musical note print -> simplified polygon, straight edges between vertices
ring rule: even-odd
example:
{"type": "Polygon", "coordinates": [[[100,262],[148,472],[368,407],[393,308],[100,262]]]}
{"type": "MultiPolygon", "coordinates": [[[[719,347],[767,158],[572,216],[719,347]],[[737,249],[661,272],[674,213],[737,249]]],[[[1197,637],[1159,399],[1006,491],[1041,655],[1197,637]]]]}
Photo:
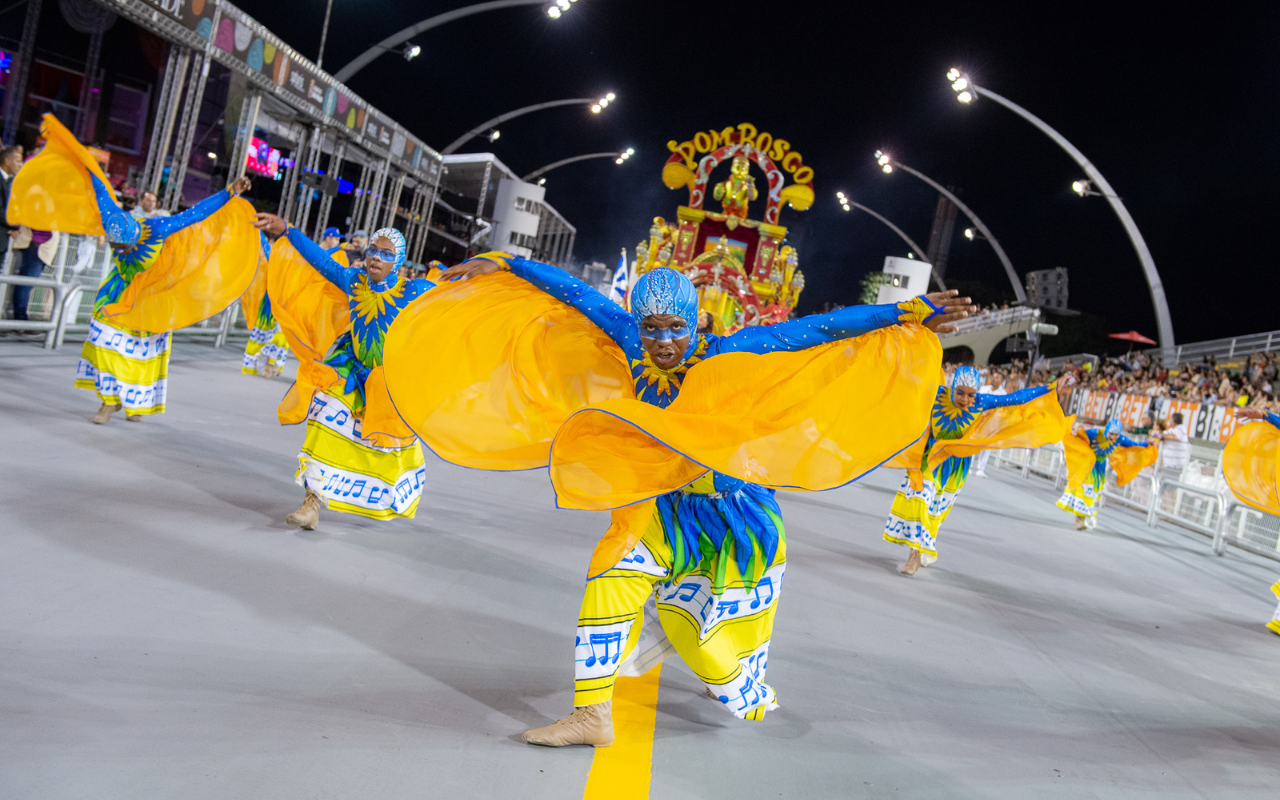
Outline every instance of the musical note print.
{"type": "Polygon", "coordinates": [[[575,638],[575,680],[586,680],[607,677],[615,673],[622,659],[623,652],[629,639],[631,629],[636,620],[632,619],[623,622],[601,625],[579,626],[575,638]]]}

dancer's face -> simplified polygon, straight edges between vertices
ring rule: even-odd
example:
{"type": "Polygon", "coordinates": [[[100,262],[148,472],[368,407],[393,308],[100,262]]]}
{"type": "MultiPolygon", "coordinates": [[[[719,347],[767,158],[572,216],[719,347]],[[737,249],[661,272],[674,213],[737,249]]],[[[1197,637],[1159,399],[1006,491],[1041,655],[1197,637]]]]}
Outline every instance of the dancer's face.
{"type": "Polygon", "coordinates": [[[964,410],[972,406],[976,400],[977,392],[973,387],[965,386],[960,386],[953,389],[953,401],[956,407],[964,410]]]}
{"type": "Polygon", "coordinates": [[[646,316],[641,324],[639,332],[642,345],[655,365],[662,369],[672,369],[680,364],[689,343],[691,332],[685,318],[676,315],[663,314],[646,316]]]}
{"type": "MultiPolygon", "coordinates": [[[[364,268],[371,282],[379,282],[383,280],[391,273],[395,266],[394,261],[387,261],[366,255],[364,263],[364,268]]],[[[387,237],[377,237],[372,243],[374,247],[381,251],[395,253],[395,244],[387,237]]]]}

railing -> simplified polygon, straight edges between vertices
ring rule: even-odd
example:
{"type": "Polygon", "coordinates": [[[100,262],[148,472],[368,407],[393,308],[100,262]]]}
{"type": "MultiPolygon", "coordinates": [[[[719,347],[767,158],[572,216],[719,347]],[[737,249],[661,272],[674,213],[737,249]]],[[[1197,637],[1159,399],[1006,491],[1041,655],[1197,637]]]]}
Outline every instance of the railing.
{"type": "MultiPolygon", "coordinates": [[[[1218,339],[1176,346],[1170,357],[1165,358],[1164,363],[1169,366],[1201,361],[1206,355],[1221,359],[1243,358],[1254,352],[1267,352],[1273,349],[1280,349],[1280,330],[1243,336],[1218,339]]],[[[1143,351],[1148,355],[1153,357],[1165,355],[1162,347],[1143,351]]]]}
{"type": "MultiPolygon", "coordinates": [[[[10,286],[27,286],[48,289],[53,297],[44,297],[33,291],[28,307],[30,320],[0,320],[0,330],[46,331],[45,348],[57,349],[62,346],[67,333],[87,333],[96,291],[111,264],[110,247],[98,243],[91,237],[64,234],[61,238],[53,263],[47,266],[54,276],[34,278],[6,274],[17,253],[10,251],[4,256],[4,268],[0,270],[0,297],[7,297],[10,286]]],[[[221,348],[230,337],[248,337],[247,327],[242,324],[237,328],[240,307],[238,301],[221,313],[194,326],[172,331],[175,337],[202,339],[212,338],[214,348],[221,348]]]]}
{"type": "MultiPolygon", "coordinates": [[[[1212,537],[1212,549],[1218,555],[1223,555],[1227,544],[1280,561],[1280,517],[1264,513],[1242,503],[1232,495],[1221,474],[1220,463],[1194,458],[1183,470],[1175,474],[1156,474],[1152,468],[1145,469],[1124,487],[1116,487],[1114,474],[1110,471],[1099,502],[1117,503],[1143,512],[1150,527],[1155,528],[1164,520],[1212,537]]],[[[1062,444],[1056,443],[1033,450],[1014,448],[998,450],[991,459],[997,469],[1016,471],[1025,479],[1035,477],[1053,481],[1056,490],[1063,489],[1067,480],[1062,444]]]]}

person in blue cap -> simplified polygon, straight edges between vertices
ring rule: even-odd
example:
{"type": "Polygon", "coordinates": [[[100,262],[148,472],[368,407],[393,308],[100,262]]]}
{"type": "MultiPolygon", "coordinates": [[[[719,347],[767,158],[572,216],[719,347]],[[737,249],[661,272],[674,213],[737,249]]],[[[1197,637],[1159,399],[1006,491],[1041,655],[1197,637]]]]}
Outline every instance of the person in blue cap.
{"type": "Polygon", "coordinates": [[[327,254],[331,255],[342,247],[342,232],[336,227],[326,227],[322,233],[320,244],[327,254]]]}
{"type": "Polygon", "coordinates": [[[363,254],[363,268],[343,265],[307,236],[276,215],[260,213],[254,225],[271,236],[283,236],[309,265],[348,296],[351,329],[336,340],[324,361],[344,381],[336,387],[314,393],[308,414],[306,437],[300,453],[296,480],[306,490],[302,506],[286,518],[287,523],[309,530],[317,528],[321,508],[386,520],[398,517],[413,518],[426,478],[421,444],[411,435],[390,445],[365,438],[366,382],[371,372],[382,367],[385,333],[398,315],[409,303],[436,285],[424,279],[403,279],[397,274],[406,257],[406,240],[399,230],[388,228],[376,230],[363,254]]]}

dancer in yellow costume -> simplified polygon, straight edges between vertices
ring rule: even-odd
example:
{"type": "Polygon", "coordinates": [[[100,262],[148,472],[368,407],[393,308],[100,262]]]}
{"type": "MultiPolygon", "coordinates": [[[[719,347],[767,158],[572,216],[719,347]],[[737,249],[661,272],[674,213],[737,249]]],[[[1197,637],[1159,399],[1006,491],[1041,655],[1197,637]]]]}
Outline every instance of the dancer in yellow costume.
{"type": "Polygon", "coordinates": [[[883,533],[884,540],[910,547],[909,557],[899,572],[910,575],[937,559],[936,538],[968,476],[973,453],[984,450],[1017,447],[1033,448],[1062,440],[1066,423],[1052,386],[1030,387],[1007,395],[978,394],[982,376],[974,366],[956,367],[950,387],[939,386],[926,440],[921,448],[913,448],[904,454],[908,473],[896,494],[883,533]]]}
{"type": "Polygon", "coordinates": [[[687,277],[663,267],[643,275],[632,290],[630,312],[555,267],[501,254],[487,254],[443,272],[442,280],[466,276],[470,283],[445,284],[403,313],[387,337],[387,386],[402,417],[439,456],[467,466],[502,470],[549,466],[559,506],[613,511],[613,524],[593,556],[575,638],[575,710],[568,718],[523,735],[530,744],[611,744],[613,683],[639,641],[645,604],[652,597],[662,634],[723,708],[740,719],[760,720],[778,701],[765,679],[773,622],[786,568],[786,538],[774,489],[829,489],[856,479],[912,443],[924,428],[941,360],[935,329],[966,314],[968,301],[948,292],[897,305],[861,306],[723,337],[696,335],[697,294],[687,277]],[[430,346],[444,334],[456,337],[447,354],[430,346]]]}
{"type": "Polygon", "coordinates": [[[252,227],[253,211],[249,203],[236,197],[251,186],[244,177],[180,214],[137,221],[114,202],[114,194],[96,161],[52,115],[46,114],[41,128],[48,144],[15,177],[8,210],[9,220],[35,228],[106,237],[113,250],[113,264],[96,296],[90,328],[77,369],[76,387],[96,391],[102,403],[93,421],[101,425],[123,406],[130,422],[165,411],[171,331],[197,323],[224,310],[248,288],[257,268],[257,234],[252,227]]]}
{"type": "Polygon", "coordinates": [[[406,243],[401,233],[388,227],[375,232],[365,253],[363,269],[348,267],[276,215],[259,214],[257,226],[282,239],[272,247],[267,286],[285,332],[301,360],[298,377],[277,413],[283,424],[308,423],[295,480],[306,490],[302,506],[285,520],[306,530],[316,529],[322,507],[382,520],[400,517],[413,518],[422,492],[425,472],[422,448],[389,404],[382,375],[384,340],[388,328],[404,307],[434,286],[429,280],[400,278],[396,273],[406,256],[406,243]],[[346,320],[337,319],[345,306],[346,320]]]}
{"type": "Polygon", "coordinates": [[[1112,418],[1103,428],[1083,429],[1073,425],[1071,434],[1063,438],[1068,478],[1066,490],[1056,503],[1058,507],[1075,515],[1076,530],[1096,527],[1097,503],[1105,485],[1108,462],[1116,472],[1117,485],[1123,486],[1130,482],[1142,469],[1155,463],[1159,449],[1149,441],[1137,442],[1124,435],[1121,420],[1112,418]]]}
{"type": "MultiPolygon", "coordinates": [[[[1280,516],[1280,489],[1277,478],[1280,473],[1280,415],[1255,409],[1243,409],[1236,412],[1238,418],[1262,421],[1269,424],[1242,425],[1235,431],[1224,450],[1222,461],[1222,473],[1233,493],[1247,504],[1265,513],[1280,516]]],[[[1280,605],[1266,627],[1280,635],[1280,605]]],[[[1270,588],[1280,601],[1280,581],[1270,588]]]]}

